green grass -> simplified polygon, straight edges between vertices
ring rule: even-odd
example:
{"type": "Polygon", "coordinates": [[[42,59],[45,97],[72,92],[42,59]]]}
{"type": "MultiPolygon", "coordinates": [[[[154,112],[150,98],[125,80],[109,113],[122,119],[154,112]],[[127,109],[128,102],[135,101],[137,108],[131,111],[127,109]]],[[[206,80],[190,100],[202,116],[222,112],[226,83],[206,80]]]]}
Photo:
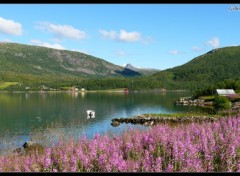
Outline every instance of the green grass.
{"type": "Polygon", "coordinates": [[[0,89],[4,89],[12,85],[20,84],[17,82],[0,82],[0,89]]]}
{"type": "Polygon", "coordinates": [[[211,100],[214,100],[215,96],[213,95],[209,95],[207,96],[203,96],[199,97],[200,99],[209,100],[207,101],[211,100]]]}
{"type": "Polygon", "coordinates": [[[199,113],[190,113],[186,112],[188,113],[182,113],[166,114],[156,114],[152,113],[148,114],[143,114],[143,115],[155,117],[187,117],[191,116],[198,117],[205,116],[218,117],[219,115],[220,114],[215,114],[199,113]]]}

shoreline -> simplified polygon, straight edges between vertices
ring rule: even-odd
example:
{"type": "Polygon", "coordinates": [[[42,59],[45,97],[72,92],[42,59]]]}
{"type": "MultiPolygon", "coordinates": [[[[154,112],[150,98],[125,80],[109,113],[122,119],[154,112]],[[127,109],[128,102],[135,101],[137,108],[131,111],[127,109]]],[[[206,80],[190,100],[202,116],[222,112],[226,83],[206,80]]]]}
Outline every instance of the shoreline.
{"type": "Polygon", "coordinates": [[[155,90],[157,89],[145,90],[137,90],[126,92],[123,90],[118,89],[114,90],[110,90],[106,89],[107,90],[91,90],[77,91],[71,92],[73,91],[62,90],[58,90],[42,91],[41,90],[35,91],[24,91],[26,90],[22,91],[12,91],[0,90],[0,93],[40,93],[44,94],[45,93],[105,93],[103,92],[110,93],[130,93],[147,92],[192,92],[189,90],[165,90],[167,89],[163,90],[159,89],[155,90]]]}

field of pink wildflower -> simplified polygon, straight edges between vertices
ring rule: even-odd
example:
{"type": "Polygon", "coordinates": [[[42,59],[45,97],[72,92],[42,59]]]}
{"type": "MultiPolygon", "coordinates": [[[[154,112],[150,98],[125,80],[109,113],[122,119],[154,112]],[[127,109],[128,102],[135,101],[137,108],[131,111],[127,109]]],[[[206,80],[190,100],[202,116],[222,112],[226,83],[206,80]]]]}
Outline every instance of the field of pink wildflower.
{"type": "Polygon", "coordinates": [[[3,172],[223,172],[227,171],[232,172],[240,172],[240,116],[232,117],[222,118],[215,122],[204,123],[180,124],[175,127],[171,127],[166,124],[152,127],[145,130],[131,129],[118,136],[107,137],[107,135],[101,136],[97,134],[93,139],[89,140],[84,136],[78,141],[68,140],[70,141],[61,141],[56,145],[49,148],[45,148],[44,154],[40,154],[36,153],[31,155],[23,156],[16,154],[8,156],[0,156],[0,171],[3,172]]]}

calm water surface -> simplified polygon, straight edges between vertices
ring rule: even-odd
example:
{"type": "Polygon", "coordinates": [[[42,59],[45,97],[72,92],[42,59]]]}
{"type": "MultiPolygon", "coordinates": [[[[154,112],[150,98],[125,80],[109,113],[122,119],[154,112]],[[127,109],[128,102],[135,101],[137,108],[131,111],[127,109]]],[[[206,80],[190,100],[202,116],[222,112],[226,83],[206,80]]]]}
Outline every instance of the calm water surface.
{"type": "Polygon", "coordinates": [[[8,132],[8,137],[14,136],[17,137],[18,145],[21,146],[25,141],[30,140],[30,134],[32,134],[34,130],[41,129],[43,135],[51,135],[49,131],[44,130],[47,125],[58,123],[62,124],[58,128],[62,130],[67,129],[73,133],[80,136],[84,133],[89,138],[93,137],[94,134],[98,133],[102,134],[109,133],[118,133],[130,127],[147,128],[136,125],[122,124],[117,127],[111,127],[111,119],[114,118],[124,117],[125,118],[140,114],[149,113],[166,113],[187,112],[191,111],[198,112],[206,112],[206,109],[202,109],[198,107],[182,106],[178,106],[174,103],[179,97],[186,96],[191,96],[191,92],[169,92],[165,93],[161,92],[142,92],[140,93],[131,93],[127,94],[121,93],[76,93],[78,94],[65,93],[0,93],[0,130],[2,135],[8,132]],[[96,112],[96,117],[93,119],[87,119],[87,115],[86,111],[90,109],[96,112]]]}

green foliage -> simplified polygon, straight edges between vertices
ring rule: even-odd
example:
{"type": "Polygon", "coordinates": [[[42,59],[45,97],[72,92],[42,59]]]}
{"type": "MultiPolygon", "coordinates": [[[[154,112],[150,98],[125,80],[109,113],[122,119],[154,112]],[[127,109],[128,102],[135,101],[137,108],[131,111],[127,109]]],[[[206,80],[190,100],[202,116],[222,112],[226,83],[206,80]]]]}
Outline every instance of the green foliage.
{"type": "Polygon", "coordinates": [[[228,99],[227,97],[223,96],[216,96],[214,100],[214,106],[218,109],[222,110],[226,110],[230,108],[231,107],[231,103],[228,99]]]}

